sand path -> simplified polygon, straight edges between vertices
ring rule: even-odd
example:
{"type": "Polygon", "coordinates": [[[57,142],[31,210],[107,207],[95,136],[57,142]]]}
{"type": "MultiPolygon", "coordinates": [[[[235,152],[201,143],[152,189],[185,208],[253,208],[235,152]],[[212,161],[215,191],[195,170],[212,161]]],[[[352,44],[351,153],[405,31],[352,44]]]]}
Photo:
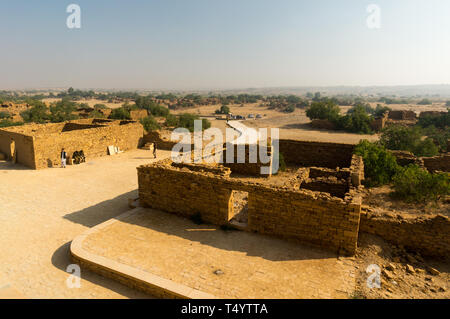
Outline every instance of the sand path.
{"type": "MultiPolygon", "coordinates": [[[[69,275],[66,271],[67,266],[72,263],[69,257],[69,244],[74,238],[90,228],[128,210],[127,198],[137,198],[137,181],[136,166],[154,161],[147,150],[135,150],[110,157],[97,158],[80,165],[40,170],[36,171],[6,162],[0,162],[0,280],[5,286],[12,287],[26,297],[31,298],[121,298],[128,297],[135,298],[147,296],[113,281],[84,270],[81,271],[81,288],[67,288],[66,281],[69,275]]],[[[158,151],[158,158],[167,157],[171,154],[167,151],[158,151]]]]}

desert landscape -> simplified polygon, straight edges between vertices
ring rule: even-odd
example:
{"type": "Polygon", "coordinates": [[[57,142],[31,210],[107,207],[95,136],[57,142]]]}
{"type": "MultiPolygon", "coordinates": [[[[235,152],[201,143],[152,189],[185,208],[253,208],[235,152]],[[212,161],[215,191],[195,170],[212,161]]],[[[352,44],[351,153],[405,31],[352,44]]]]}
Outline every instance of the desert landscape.
{"type": "MultiPolygon", "coordinates": [[[[203,103],[173,109],[174,102],[155,96],[143,97],[118,103],[104,103],[97,99],[88,99],[42,98],[47,113],[36,113],[52,122],[53,109],[59,105],[71,107],[64,124],[22,124],[17,120],[3,129],[2,181],[2,238],[2,280],[4,297],[33,298],[149,298],[183,294],[186,289],[192,289],[191,297],[260,298],[448,298],[449,265],[437,244],[426,240],[417,246],[403,237],[395,240],[376,227],[412,227],[418,231],[424,221],[447,230],[450,211],[449,194],[419,204],[391,197],[396,185],[361,186],[365,174],[352,181],[358,204],[358,223],[349,254],[339,249],[333,252],[328,242],[318,238],[310,243],[302,234],[299,245],[269,237],[248,237],[246,229],[255,223],[248,210],[249,193],[233,191],[233,201],[227,228],[213,226],[224,222],[204,217],[212,207],[207,206],[201,222],[190,217],[165,217],[163,205],[153,206],[156,200],[162,203],[162,196],[145,202],[142,186],[136,177],[136,166],[170,160],[175,142],[170,139],[174,119],[189,128],[193,120],[202,120],[207,127],[218,128],[225,134],[227,127],[246,135],[245,129],[279,128],[280,151],[286,166],[272,176],[261,179],[253,164],[232,164],[233,179],[263,187],[303,187],[313,191],[330,192],[331,196],[344,196],[337,186],[345,180],[319,177],[345,174],[338,158],[365,140],[375,145],[386,138],[385,130],[390,127],[412,127],[421,121],[421,112],[442,116],[446,114],[445,102],[434,102],[430,105],[366,103],[367,109],[386,108],[384,127],[368,134],[350,132],[340,129],[324,128],[313,125],[310,110],[330,102],[327,97],[308,101],[309,106],[297,106],[290,112],[267,104],[271,97],[259,97],[257,103],[219,103],[213,98],[203,103]],[[176,289],[161,283],[161,290],[148,289],[144,286],[133,289],[133,280],[108,275],[109,270],[125,274],[124,267],[138,267],[144,277],[153,276],[176,283],[176,289]],[[73,263],[82,265],[81,288],[67,289],[67,268],[73,263]],[[367,266],[379,264],[382,289],[366,288],[367,266]],[[58,159],[44,160],[50,150],[55,153],[64,145],[69,154],[68,170],[59,168],[58,159]],[[182,267],[170,268],[172,255],[178,250],[215,257],[211,260],[188,254],[178,257],[182,267]],[[244,275],[249,281],[242,280],[234,270],[233,263],[251,265],[259,271],[244,275]],[[261,254],[253,242],[267,241],[263,246],[274,251],[273,256],[255,257],[261,254]],[[87,159],[79,164],[72,163],[71,152],[83,150],[87,159]],[[135,252],[152,250],[145,244],[160,241],[159,249],[146,257],[135,252]],[[413,111],[406,120],[390,119],[389,112],[394,114],[413,111]],[[164,237],[173,232],[184,238],[170,243],[164,237]],[[304,269],[303,277],[298,277],[288,267],[304,269]],[[110,154],[109,144],[115,145],[119,154],[110,154]],[[328,168],[317,170],[303,167],[324,165],[328,168]],[[33,150],[28,151],[26,139],[31,137],[33,150]],[[293,286],[287,289],[282,278],[289,279],[293,286]],[[159,224],[172,225],[177,228],[160,229],[159,224]],[[198,229],[198,235],[180,235],[198,229]],[[229,254],[236,250],[244,252],[243,256],[229,254]],[[396,224],[395,220],[407,220],[407,224],[396,224]],[[7,140],[15,139],[14,150],[7,140]],[[24,142],[19,142],[17,135],[23,134],[24,142]],[[274,276],[268,284],[268,271],[274,276]],[[214,258],[225,262],[215,265],[214,258]],[[151,214],[144,207],[154,208],[151,214]],[[202,246],[191,246],[198,241],[202,246]],[[162,249],[163,242],[170,246],[162,249]],[[108,263],[94,261],[106,259],[108,263]],[[188,270],[195,265],[196,271],[188,270]]],[[[432,161],[395,150],[398,161],[416,162],[433,172],[437,164],[445,171],[447,160],[444,153],[432,161]]],[[[22,121],[42,107],[32,101],[21,104],[22,121]]],[[[351,106],[338,106],[338,116],[347,117],[361,103],[351,106]]],[[[3,102],[3,110],[18,110],[14,102],[3,102]]],[[[182,194],[168,186],[172,200],[182,194]]],[[[420,236],[431,236],[433,231],[420,229],[420,236]]],[[[186,96],[175,99],[175,106],[186,101],[186,96]]],[[[153,178],[159,190],[165,187],[153,178]]]]}
{"type": "Polygon", "coordinates": [[[309,305],[315,315],[345,303],[353,312],[356,305],[367,305],[366,309],[403,303],[406,307],[426,301],[434,310],[450,301],[450,46],[448,41],[450,1],[395,1],[270,1],[145,1],[109,2],[80,0],[75,3],[32,2],[18,1],[0,3],[2,39],[0,89],[0,302],[11,304],[15,311],[45,305],[54,314],[58,304],[88,314],[88,299],[96,310],[130,307],[129,314],[142,305],[150,316],[183,318],[246,317],[282,318],[304,313],[309,305]]]}

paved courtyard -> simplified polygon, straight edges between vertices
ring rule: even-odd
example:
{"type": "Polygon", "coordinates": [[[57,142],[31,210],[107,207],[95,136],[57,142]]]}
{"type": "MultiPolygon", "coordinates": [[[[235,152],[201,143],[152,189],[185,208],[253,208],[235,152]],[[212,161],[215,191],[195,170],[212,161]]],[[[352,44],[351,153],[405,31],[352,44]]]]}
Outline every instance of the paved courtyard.
{"type": "MultiPolygon", "coordinates": [[[[135,150],[116,155],[89,160],[83,164],[61,168],[53,168],[35,171],[19,165],[12,165],[7,162],[0,162],[0,292],[16,291],[28,298],[131,298],[149,297],[110,280],[89,272],[82,271],[81,288],[67,288],[66,281],[69,275],[65,270],[71,262],[69,255],[69,245],[74,238],[88,229],[128,210],[127,198],[137,198],[137,166],[152,161],[150,151],[135,150]]],[[[158,151],[158,157],[168,157],[171,153],[167,151],[158,151]]]]}
{"type": "Polygon", "coordinates": [[[80,242],[83,251],[88,252],[94,262],[104,262],[124,270],[124,274],[128,276],[123,265],[133,267],[133,273],[143,272],[139,280],[147,273],[220,298],[346,298],[355,290],[355,269],[351,258],[339,259],[333,254],[272,237],[240,231],[225,231],[215,226],[194,224],[191,220],[168,213],[142,208],[137,209],[95,229],[80,242]]]}

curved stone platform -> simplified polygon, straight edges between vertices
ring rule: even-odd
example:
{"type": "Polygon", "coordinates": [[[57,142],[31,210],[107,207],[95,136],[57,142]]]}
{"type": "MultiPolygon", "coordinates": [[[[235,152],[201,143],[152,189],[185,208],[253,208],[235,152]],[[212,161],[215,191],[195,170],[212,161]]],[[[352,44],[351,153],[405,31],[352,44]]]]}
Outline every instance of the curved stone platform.
{"type": "Polygon", "coordinates": [[[355,288],[353,259],[341,258],[326,252],[268,236],[239,231],[222,230],[214,226],[206,225],[198,225],[187,219],[163,212],[139,207],[93,228],[73,241],[71,247],[71,253],[75,262],[100,274],[118,280],[124,284],[144,291],[155,297],[164,298],[338,298],[347,298],[355,288]]]}

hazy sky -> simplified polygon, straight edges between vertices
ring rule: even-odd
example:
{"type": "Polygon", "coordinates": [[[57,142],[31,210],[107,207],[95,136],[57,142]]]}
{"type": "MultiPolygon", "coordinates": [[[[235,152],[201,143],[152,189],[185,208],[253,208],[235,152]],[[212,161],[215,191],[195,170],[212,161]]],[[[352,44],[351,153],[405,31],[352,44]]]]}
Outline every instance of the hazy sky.
{"type": "Polygon", "coordinates": [[[103,0],[50,0],[46,1],[0,0],[0,89],[45,87],[181,89],[356,85],[405,85],[450,83],[450,0],[307,0],[129,0],[125,1],[103,0]],[[81,6],[81,29],[68,29],[66,8],[71,2],[81,6]],[[381,9],[381,29],[367,28],[367,5],[374,3],[381,9]]]}

